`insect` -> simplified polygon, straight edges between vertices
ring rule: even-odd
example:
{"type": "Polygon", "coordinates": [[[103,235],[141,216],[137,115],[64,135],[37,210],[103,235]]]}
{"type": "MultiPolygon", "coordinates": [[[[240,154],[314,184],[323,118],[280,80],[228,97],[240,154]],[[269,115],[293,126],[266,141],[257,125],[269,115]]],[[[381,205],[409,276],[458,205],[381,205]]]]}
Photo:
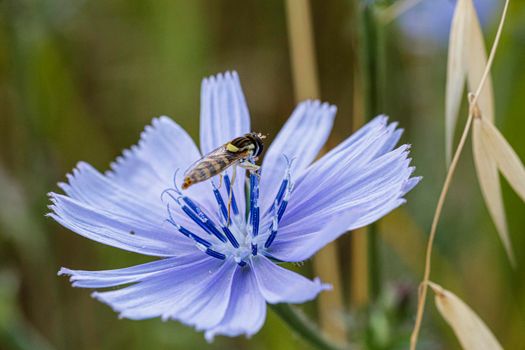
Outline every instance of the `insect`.
{"type": "Polygon", "coordinates": [[[182,189],[186,189],[192,185],[206,180],[223,172],[231,166],[239,166],[248,170],[255,171],[259,169],[259,166],[253,163],[262,152],[264,147],[263,140],[266,136],[259,133],[252,132],[236,138],[222,145],[204,156],[189,167],[185,174],[182,186],[182,189]]]}
{"type": "MultiPolygon", "coordinates": [[[[235,180],[235,166],[239,166],[251,171],[257,171],[260,167],[254,163],[262,152],[264,147],[263,140],[266,136],[259,133],[252,132],[236,138],[221,146],[207,154],[190,166],[185,174],[182,186],[182,189],[186,189],[196,183],[202,182],[216,175],[220,174],[222,183],[222,172],[234,165],[231,183],[233,184],[235,180]]],[[[226,226],[230,224],[230,210],[232,198],[232,190],[233,186],[230,186],[228,205],[228,214],[226,226]]]]}

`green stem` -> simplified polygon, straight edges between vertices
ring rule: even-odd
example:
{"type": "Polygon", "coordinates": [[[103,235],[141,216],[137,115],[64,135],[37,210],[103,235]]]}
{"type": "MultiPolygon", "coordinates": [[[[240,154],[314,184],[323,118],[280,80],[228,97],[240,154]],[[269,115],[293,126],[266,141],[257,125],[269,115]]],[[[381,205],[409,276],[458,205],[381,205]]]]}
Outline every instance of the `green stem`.
{"type": "Polygon", "coordinates": [[[344,348],[334,343],[323,335],[321,330],[300,310],[288,304],[269,304],[273,311],[294,331],[302,338],[318,349],[329,350],[340,350],[344,348]]]}
{"type": "MultiPolygon", "coordinates": [[[[365,101],[364,106],[366,119],[369,120],[382,112],[383,104],[384,66],[382,61],[383,53],[383,45],[374,5],[365,3],[362,9],[361,23],[362,47],[361,60],[363,67],[362,71],[363,75],[362,79],[365,93],[364,96],[365,101]]],[[[377,225],[372,223],[369,227],[368,258],[370,293],[372,300],[376,299],[381,289],[381,280],[380,257],[379,253],[377,225]]]]}

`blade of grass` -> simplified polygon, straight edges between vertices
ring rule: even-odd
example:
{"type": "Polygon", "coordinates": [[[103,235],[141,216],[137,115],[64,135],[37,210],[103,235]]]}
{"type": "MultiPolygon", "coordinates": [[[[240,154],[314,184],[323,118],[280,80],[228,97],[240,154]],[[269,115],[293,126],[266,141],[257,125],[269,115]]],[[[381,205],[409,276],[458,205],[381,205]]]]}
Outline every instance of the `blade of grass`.
{"type": "Polygon", "coordinates": [[[446,151],[446,158],[447,164],[450,164],[452,149],[453,137],[463,94],[464,85],[467,72],[466,58],[468,50],[467,33],[471,17],[471,13],[469,13],[467,4],[469,0],[458,0],[452,21],[449,42],[445,99],[445,119],[446,131],[445,135],[446,151]]]}
{"type": "Polygon", "coordinates": [[[438,309],[441,314],[453,330],[462,346],[466,350],[496,350],[503,349],[495,337],[490,330],[481,319],[470,307],[454,294],[435,283],[429,281],[429,285],[435,293],[435,302],[438,309]]]}
{"type": "MultiPolygon", "coordinates": [[[[485,73],[485,68],[487,64],[486,48],[480,23],[474,6],[472,0],[467,0],[467,6],[471,19],[471,24],[466,42],[468,43],[466,65],[467,63],[467,84],[470,91],[474,91],[478,88],[485,73]]],[[[484,118],[494,123],[494,98],[492,81],[489,73],[485,79],[486,80],[478,94],[477,103],[484,118]]]]}
{"type": "Polygon", "coordinates": [[[515,151],[495,126],[491,123],[481,118],[480,123],[480,128],[484,141],[487,145],[486,149],[490,156],[497,164],[499,169],[512,187],[521,198],[525,202],[525,168],[515,151]]]}
{"type": "MultiPolygon", "coordinates": [[[[445,118],[446,128],[446,154],[447,164],[449,164],[451,155],[454,133],[463,94],[465,79],[467,80],[469,90],[474,91],[479,85],[487,65],[487,56],[481,26],[472,0],[460,0],[457,4],[452,22],[450,35],[447,68],[447,81],[445,106],[446,114],[445,118]]],[[[482,112],[490,121],[494,121],[494,103],[492,83],[489,75],[479,95],[479,104],[482,112]]]]}
{"type": "Polygon", "coordinates": [[[497,164],[488,151],[487,147],[484,143],[484,139],[481,128],[482,118],[475,118],[473,125],[473,142],[472,142],[474,162],[478,179],[484,200],[486,204],[492,219],[496,227],[512,265],[516,265],[510,242],[501,190],[497,164]]]}

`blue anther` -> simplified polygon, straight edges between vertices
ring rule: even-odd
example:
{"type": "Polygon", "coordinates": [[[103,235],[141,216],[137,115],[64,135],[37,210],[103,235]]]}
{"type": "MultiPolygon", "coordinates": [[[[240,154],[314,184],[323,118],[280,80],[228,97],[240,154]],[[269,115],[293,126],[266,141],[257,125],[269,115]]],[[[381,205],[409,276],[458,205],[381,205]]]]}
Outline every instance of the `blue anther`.
{"type": "Polygon", "coordinates": [[[239,244],[235,237],[228,227],[223,225],[222,228],[226,236],[234,248],[239,248],[240,245],[239,244]]]}
{"type": "Polygon", "coordinates": [[[190,231],[184,227],[177,224],[174,220],[170,210],[169,205],[167,206],[169,219],[167,221],[177,228],[178,231],[187,237],[192,239],[196,242],[201,244],[206,247],[210,247],[211,243],[201,238],[190,231]]]}
{"type": "Polygon", "coordinates": [[[252,226],[252,234],[255,238],[258,234],[259,228],[259,210],[258,203],[259,191],[258,174],[251,173],[250,176],[250,223],[252,226]]]}
{"type": "Polygon", "coordinates": [[[220,209],[222,214],[225,220],[226,219],[227,221],[228,215],[227,208],[218,189],[213,184],[213,190],[215,197],[220,209]]]}
{"type": "Polygon", "coordinates": [[[189,233],[188,237],[205,246],[205,247],[209,247],[212,245],[209,242],[190,232],[186,229],[182,227],[178,230],[182,233],[182,229],[183,229],[189,233]]]}
{"type": "Polygon", "coordinates": [[[239,213],[239,209],[238,209],[236,201],[235,196],[231,187],[231,183],[228,175],[224,175],[224,179],[228,195],[229,198],[231,192],[231,203],[232,209],[235,215],[238,215],[239,213]]]}
{"type": "Polygon", "coordinates": [[[286,160],[288,164],[288,167],[285,174],[275,198],[274,201],[270,207],[267,212],[268,213],[274,210],[274,208],[281,204],[287,190],[289,190],[290,178],[290,170],[293,160],[289,160],[285,155],[283,155],[286,160]]]}
{"type": "Polygon", "coordinates": [[[182,200],[200,217],[204,220],[209,220],[209,219],[203,212],[198,205],[191,200],[191,199],[186,196],[181,196],[182,200]]]}
{"type": "Polygon", "coordinates": [[[281,204],[279,208],[277,216],[278,220],[279,221],[280,221],[286,209],[288,202],[287,200],[284,200],[281,204]]]}
{"type": "Polygon", "coordinates": [[[242,259],[239,263],[238,261],[238,265],[242,267],[247,265],[248,264],[244,261],[242,259]]]}
{"type": "Polygon", "coordinates": [[[288,180],[286,177],[282,182],[278,192],[276,196],[276,199],[277,203],[280,203],[283,197],[287,186],[289,181],[288,180]]]}
{"type": "MultiPolygon", "coordinates": [[[[189,198],[184,196],[182,198],[185,203],[200,217],[204,224],[208,226],[210,231],[222,241],[226,242],[223,235],[221,234],[213,224],[210,218],[189,198]]],[[[236,249],[239,245],[235,238],[229,229],[223,227],[223,230],[229,240],[236,249]]],[[[220,199],[220,202],[222,202],[222,206],[221,210],[224,209],[223,215],[227,218],[227,211],[225,207],[220,194],[217,189],[216,198],[220,199]]]]}
{"type": "Polygon", "coordinates": [[[264,245],[265,249],[266,248],[270,247],[274,240],[276,236],[277,232],[277,230],[273,230],[273,228],[264,245]]]}
{"type": "Polygon", "coordinates": [[[255,195],[255,185],[256,180],[254,175],[252,174],[250,174],[250,209],[254,207],[254,204],[256,200],[255,195]]]}
{"type": "Polygon", "coordinates": [[[207,248],[205,252],[207,254],[213,257],[217,258],[221,260],[225,260],[226,256],[223,254],[215,251],[209,248],[207,248]]]}
{"type": "Polygon", "coordinates": [[[253,209],[255,210],[250,211],[252,212],[251,218],[252,224],[252,233],[253,237],[256,237],[258,235],[259,229],[259,208],[257,207],[253,209]]]}
{"type": "Polygon", "coordinates": [[[185,205],[180,206],[184,212],[196,223],[204,230],[208,233],[214,235],[220,240],[223,242],[227,241],[225,237],[220,233],[210,220],[203,222],[200,217],[197,216],[190,208],[185,205]]]}
{"type": "Polygon", "coordinates": [[[252,251],[252,255],[256,256],[258,251],[258,247],[257,244],[253,244],[252,242],[251,247],[252,251]]]}

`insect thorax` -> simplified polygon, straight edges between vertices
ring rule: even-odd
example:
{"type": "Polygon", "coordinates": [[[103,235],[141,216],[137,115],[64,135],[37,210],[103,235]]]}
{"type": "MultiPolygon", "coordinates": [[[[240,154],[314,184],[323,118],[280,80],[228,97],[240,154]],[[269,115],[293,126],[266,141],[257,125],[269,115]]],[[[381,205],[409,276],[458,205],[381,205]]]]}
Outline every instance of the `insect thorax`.
{"type": "Polygon", "coordinates": [[[254,133],[248,133],[244,135],[236,138],[229,142],[226,146],[227,151],[234,153],[243,153],[248,152],[251,156],[257,157],[262,152],[263,148],[263,144],[262,140],[258,134],[254,133]]]}

